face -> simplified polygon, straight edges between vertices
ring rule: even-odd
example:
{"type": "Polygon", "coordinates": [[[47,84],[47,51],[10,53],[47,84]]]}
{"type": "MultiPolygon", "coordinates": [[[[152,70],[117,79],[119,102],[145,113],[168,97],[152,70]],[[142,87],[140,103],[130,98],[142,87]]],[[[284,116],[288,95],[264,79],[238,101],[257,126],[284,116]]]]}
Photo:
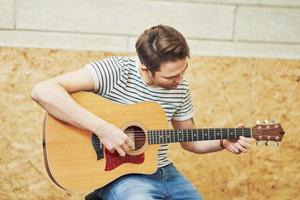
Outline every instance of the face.
{"type": "Polygon", "coordinates": [[[171,61],[163,63],[161,65],[159,70],[155,72],[154,77],[151,73],[150,79],[154,86],[161,87],[168,89],[174,89],[180,84],[183,79],[183,75],[186,70],[188,66],[188,63],[186,58],[184,59],[175,61],[171,61]]]}

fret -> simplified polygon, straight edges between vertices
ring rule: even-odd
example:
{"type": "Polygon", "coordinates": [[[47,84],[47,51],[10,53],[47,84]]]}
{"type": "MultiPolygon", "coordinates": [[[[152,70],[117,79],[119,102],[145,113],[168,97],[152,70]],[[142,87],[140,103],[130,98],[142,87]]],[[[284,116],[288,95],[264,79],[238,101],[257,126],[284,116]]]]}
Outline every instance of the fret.
{"type": "Polygon", "coordinates": [[[213,137],[214,139],[212,140],[216,140],[216,136],[217,138],[216,134],[216,130],[217,129],[213,128],[213,137]]]}
{"type": "Polygon", "coordinates": [[[164,133],[163,131],[165,139],[165,143],[169,143],[169,137],[168,130],[164,130],[164,133]]]}
{"type": "Polygon", "coordinates": [[[148,144],[152,144],[151,141],[151,131],[148,131],[148,135],[147,133],[148,139],[148,144]]]}
{"type": "Polygon", "coordinates": [[[151,140],[152,144],[155,144],[155,140],[154,135],[152,130],[151,133],[151,140]]]}
{"type": "Polygon", "coordinates": [[[208,129],[203,129],[203,140],[209,140],[208,131],[208,129]]]}
{"type": "Polygon", "coordinates": [[[187,131],[188,137],[188,141],[193,141],[193,137],[191,129],[190,129],[188,130],[187,131]]]}
{"type": "Polygon", "coordinates": [[[216,128],[215,130],[216,134],[216,139],[220,140],[221,138],[222,140],[221,135],[222,137],[221,132],[220,128],[216,128]]]}
{"type": "Polygon", "coordinates": [[[216,140],[216,132],[215,128],[213,128],[213,132],[214,140],[216,140]]]}
{"type": "Polygon", "coordinates": [[[159,132],[159,136],[160,144],[164,143],[163,138],[163,136],[161,130],[159,132]]]}
{"type": "Polygon", "coordinates": [[[148,137],[148,141],[150,138],[150,142],[148,143],[153,144],[154,143],[153,138],[153,136],[152,131],[149,131],[148,137]]]}
{"type": "Polygon", "coordinates": [[[178,132],[178,142],[182,142],[182,135],[181,130],[178,130],[177,134],[178,132]]]}
{"type": "Polygon", "coordinates": [[[156,136],[155,131],[151,131],[152,136],[153,144],[156,144],[156,136]]]}
{"type": "Polygon", "coordinates": [[[198,141],[198,137],[197,130],[195,129],[192,130],[193,137],[193,141],[198,141]]]}
{"type": "Polygon", "coordinates": [[[214,130],[215,129],[211,128],[209,130],[209,140],[214,140],[215,139],[215,135],[214,130]]]}
{"type": "Polygon", "coordinates": [[[234,131],[235,135],[235,138],[237,138],[237,132],[236,134],[237,129],[235,127],[234,131]]]}
{"type": "Polygon", "coordinates": [[[173,142],[178,142],[177,139],[176,133],[173,129],[172,132],[173,138],[173,142]]]}
{"type": "Polygon", "coordinates": [[[244,133],[245,131],[245,137],[251,137],[251,128],[245,128],[244,131],[245,129],[244,133]]]}
{"type": "Polygon", "coordinates": [[[168,131],[163,131],[163,135],[162,135],[164,139],[164,143],[168,143],[168,131]]]}
{"type": "Polygon", "coordinates": [[[166,139],[166,143],[170,143],[170,134],[169,130],[166,130],[167,138],[166,139]]]}
{"type": "Polygon", "coordinates": [[[184,131],[185,139],[185,141],[188,142],[189,140],[189,136],[188,129],[182,131],[184,131]]]}
{"type": "Polygon", "coordinates": [[[184,130],[180,130],[181,136],[181,141],[184,142],[186,141],[185,138],[184,130]]]}
{"type": "Polygon", "coordinates": [[[221,133],[221,139],[223,139],[223,129],[222,128],[220,129],[221,133]]]}
{"type": "Polygon", "coordinates": [[[237,128],[236,130],[237,136],[237,140],[241,135],[242,137],[242,128],[237,128]]]}
{"type": "Polygon", "coordinates": [[[162,132],[158,131],[158,144],[161,144],[162,142],[161,137],[161,133],[162,132]]]}
{"type": "Polygon", "coordinates": [[[229,139],[228,130],[227,128],[222,128],[222,139],[229,139]]]}
{"type": "Polygon", "coordinates": [[[184,137],[186,142],[190,141],[189,140],[189,135],[188,130],[183,130],[184,136],[186,137],[184,137]]]}
{"type": "Polygon", "coordinates": [[[155,137],[155,133],[154,132],[156,131],[152,130],[151,132],[151,136],[153,141],[152,145],[153,144],[157,143],[156,142],[155,137]]]}
{"type": "MultiPolygon", "coordinates": [[[[199,129],[201,138],[201,140],[204,140],[204,136],[203,129],[199,129]]],[[[199,132],[198,131],[198,133],[199,133],[199,132]]],[[[199,138],[199,140],[200,140],[200,139],[199,138]]]]}
{"type": "Polygon", "coordinates": [[[234,128],[230,128],[228,129],[229,139],[235,139],[236,137],[235,138],[234,128]]]}
{"type": "Polygon", "coordinates": [[[155,138],[154,135],[155,137],[154,132],[152,129],[151,134],[152,145],[153,144],[155,144],[155,138]]]}
{"type": "Polygon", "coordinates": [[[176,130],[177,138],[177,142],[180,142],[180,137],[181,139],[180,134],[180,130],[176,130]]]}
{"type": "Polygon", "coordinates": [[[172,144],[174,141],[174,135],[172,130],[168,131],[170,132],[170,140],[172,144]]]}
{"type": "Polygon", "coordinates": [[[155,144],[159,144],[159,142],[158,139],[159,141],[158,133],[159,132],[155,131],[155,144]]]}
{"type": "Polygon", "coordinates": [[[166,144],[166,138],[164,132],[165,131],[161,131],[161,137],[163,145],[165,142],[166,144]]]}

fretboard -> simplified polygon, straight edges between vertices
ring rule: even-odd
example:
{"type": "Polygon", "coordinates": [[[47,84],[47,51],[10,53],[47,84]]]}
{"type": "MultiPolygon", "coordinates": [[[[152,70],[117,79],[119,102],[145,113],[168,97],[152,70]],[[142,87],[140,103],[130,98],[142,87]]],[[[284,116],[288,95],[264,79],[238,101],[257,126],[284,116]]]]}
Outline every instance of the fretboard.
{"type": "Polygon", "coordinates": [[[173,143],[182,142],[201,141],[209,140],[232,139],[237,139],[241,136],[248,137],[252,137],[252,128],[203,128],[201,129],[195,129],[173,130],[149,130],[148,133],[148,144],[156,144],[173,143]]]}

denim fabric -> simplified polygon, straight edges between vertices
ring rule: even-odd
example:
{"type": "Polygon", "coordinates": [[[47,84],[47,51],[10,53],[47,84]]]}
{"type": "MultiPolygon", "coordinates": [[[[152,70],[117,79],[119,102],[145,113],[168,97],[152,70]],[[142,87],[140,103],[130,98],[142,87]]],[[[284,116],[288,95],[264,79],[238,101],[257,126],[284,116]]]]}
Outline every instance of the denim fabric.
{"type": "Polygon", "coordinates": [[[97,190],[97,195],[104,200],[200,200],[202,199],[196,188],[185,178],[177,171],[173,164],[170,164],[166,166],[159,168],[155,173],[151,175],[133,174],[123,176],[104,187],[97,190]]]}

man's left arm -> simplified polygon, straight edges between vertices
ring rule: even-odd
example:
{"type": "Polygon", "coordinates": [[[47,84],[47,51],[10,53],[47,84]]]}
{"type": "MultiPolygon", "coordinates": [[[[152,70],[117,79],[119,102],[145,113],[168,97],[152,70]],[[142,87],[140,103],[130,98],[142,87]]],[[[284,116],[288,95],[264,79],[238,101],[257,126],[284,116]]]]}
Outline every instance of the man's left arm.
{"type": "MultiPolygon", "coordinates": [[[[196,153],[206,153],[220,151],[224,149],[224,148],[230,152],[237,154],[242,153],[246,153],[251,147],[251,138],[247,138],[242,136],[237,140],[229,140],[223,139],[222,141],[218,140],[201,141],[191,142],[182,142],[181,145],[185,150],[196,153]]],[[[174,129],[194,129],[195,127],[194,123],[193,118],[187,120],[181,121],[172,120],[172,125],[174,129]]],[[[242,127],[245,125],[241,124],[239,124],[235,127],[242,127]]]]}

